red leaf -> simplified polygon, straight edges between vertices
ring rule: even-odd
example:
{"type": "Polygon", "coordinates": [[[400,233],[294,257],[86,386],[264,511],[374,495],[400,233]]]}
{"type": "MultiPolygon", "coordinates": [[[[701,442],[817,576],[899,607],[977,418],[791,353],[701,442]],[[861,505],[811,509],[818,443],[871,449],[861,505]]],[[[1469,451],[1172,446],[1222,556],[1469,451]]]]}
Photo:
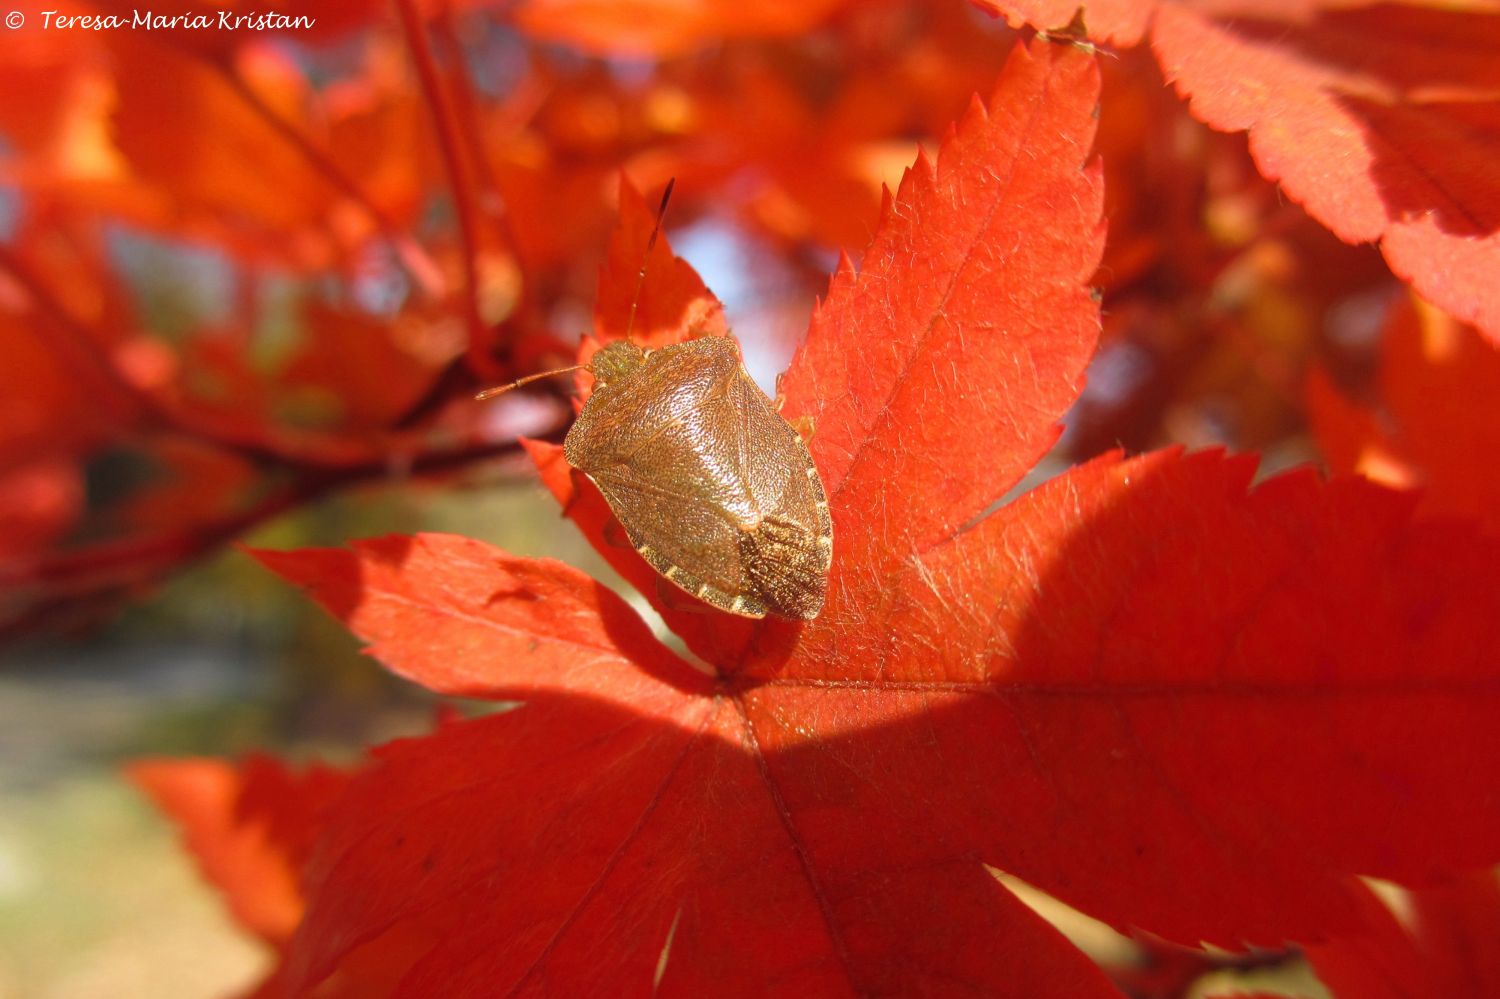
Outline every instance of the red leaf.
{"type": "Polygon", "coordinates": [[[1357,6],[1317,0],[1268,5],[1254,0],[1228,0],[1210,5],[1128,0],[976,0],[979,6],[1017,25],[1062,29],[1080,7],[1089,39],[1124,46],[1137,44],[1149,29],[1162,68],[1198,119],[1221,131],[1249,131],[1251,152],[1261,172],[1346,243],[1378,242],[1392,270],[1440,307],[1500,341],[1500,293],[1491,277],[1500,269],[1500,178],[1493,168],[1500,152],[1500,28],[1500,12],[1487,3],[1449,7],[1397,3],[1357,6]]]}
{"type": "Polygon", "coordinates": [[[310,397],[337,411],[338,420],[328,420],[346,431],[376,432],[390,426],[428,389],[442,363],[452,360],[452,354],[422,357],[399,341],[391,324],[354,312],[311,305],[303,318],[308,328],[301,348],[281,372],[281,381],[301,387],[310,397]]]}
{"type": "Polygon", "coordinates": [[[607,588],[562,563],[512,557],[479,541],[432,533],[408,538],[395,536],[360,543],[355,550],[317,549],[290,552],[254,551],[260,561],[289,580],[312,588],[313,596],[359,635],[381,636],[368,650],[387,666],[436,691],[462,696],[517,698],[542,690],[601,690],[623,698],[640,662],[661,662],[664,679],[695,689],[705,689],[708,678],[666,651],[630,607],[607,588]],[[497,685],[498,655],[509,683],[497,685]]]}
{"type": "Polygon", "coordinates": [[[1476,996],[1500,994],[1500,886],[1493,872],[1484,870],[1397,900],[1402,913],[1399,917],[1371,894],[1365,905],[1370,928],[1362,934],[1308,949],[1308,957],[1321,979],[1336,995],[1386,999],[1414,996],[1476,996]]]}
{"type": "Polygon", "coordinates": [[[735,701],[690,695],[662,687],[656,711],[623,711],[606,703],[545,695],[511,714],[454,727],[429,740],[399,744],[354,788],[313,877],[318,898],[300,945],[309,979],[318,979],[354,944],[417,924],[435,943],[396,991],[419,996],[546,989],[561,994],[644,993],[655,980],[658,994],[763,994],[767,989],[821,995],[849,990],[898,992],[966,980],[985,990],[1034,995],[1081,995],[1107,991],[1095,971],[971,859],[950,854],[946,844],[900,834],[900,823],[872,812],[869,825],[839,824],[840,853],[827,855],[815,815],[804,812],[805,831],[788,825],[805,802],[777,800],[735,701]]]}
{"type": "Polygon", "coordinates": [[[1309,1],[1271,9],[1259,4],[1224,4],[1210,9],[1163,4],[1157,14],[1152,41],[1163,68],[1199,119],[1224,131],[1249,131],[1252,152],[1260,171],[1348,243],[1378,241],[1391,268],[1435,304],[1500,341],[1500,293],[1494,280],[1500,261],[1500,125],[1500,12],[1392,4],[1347,9],[1309,1]]]}
{"type": "Polygon", "coordinates": [[[225,895],[230,911],[239,925],[279,948],[288,941],[302,914],[303,902],[297,881],[321,826],[321,812],[346,783],[341,773],[320,766],[297,775],[266,757],[253,757],[239,767],[211,759],[138,761],[129,767],[129,775],[181,829],[189,849],[197,858],[203,875],[225,895]]]}
{"type": "Polygon", "coordinates": [[[964,756],[959,737],[909,745],[873,767],[899,786],[930,786],[932,769],[945,771],[952,798],[925,793],[932,812],[1007,832],[983,853],[988,861],[1119,927],[1135,925],[1183,943],[1304,940],[1351,919],[1342,877],[1377,870],[1409,882],[1447,863],[1478,865],[1493,851],[1496,814],[1478,815],[1466,777],[1450,768],[1451,753],[1497,755],[1487,733],[1494,663],[1474,653],[1494,640],[1500,598],[1483,583],[1496,552],[1459,529],[1407,526],[1405,501],[1353,482],[1320,489],[1308,475],[1281,477],[1246,495],[1250,463],[1161,453],[1124,463],[1104,459],[1046,484],[886,579],[879,614],[863,606],[850,621],[821,618],[804,633],[791,661],[760,668],[771,681],[819,702],[822,717],[858,717],[870,689],[882,691],[882,712],[952,713],[945,727],[986,737],[982,756],[964,756]],[[1071,849],[1049,850],[1062,827],[1093,831],[1071,849]],[[838,709],[828,687],[843,689],[848,706],[838,709]],[[1212,900],[1193,885],[1215,884],[1212,900]]]}
{"type": "Polygon", "coordinates": [[[673,255],[665,234],[659,232],[653,246],[650,239],[657,226],[657,215],[628,180],[622,177],[620,185],[620,216],[610,238],[607,260],[601,271],[594,313],[595,335],[602,342],[629,337],[644,346],[654,347],[681,341],[690,336],[726,333],[722,307],[689,264],[673,255]]]}
{"type": "MultiPolygon", "coordinates": [[[[130,84],[121,86],[112,121],[114,139],[134,175],[164,191],[170,191],[178,213],[216,214],[281,230],[313,225],[333,194],[327,183],[267,122],[261,119],[212,66],[144,32],[121,31],[110,34],[111,54],[117,76],[130,84]]],[[[287,116],[298,113],[306,99],[306,83],[296,74],[284,71],[265,74],[276,92],[266,100],[287,116]]]]}
{"type": "Polygon", "coordinates": [[[1087,284],[1102,254],[1101,188],[1097,163],[1085,167],[1092,143],[1098,83],[1093,60],[1046,57],[1044,48],[1010,59],[989,112],[976,99],[935,165],[922,154],[889,204],[858,275],[845,259],[782,385],[788,416],[810,415],[816,423],[811,448],[834,511],[841,567],[859,566],[860,579],[834,578],[832,592],[869,585],[909,553],[938,542],[979,516],[1025,474],[1057,439],[1058,420],[1076,396],[1099,333],[1099,316],[1087,284]],[[961,472],[932,456],[961,454],[981,441],[982,449],[961,472]]]}
{"type": "Polygon", "coordinates": [[[1346,398],[1324,376],[1315,373],[1307,388],[1311,420],[1329,466],[1339,473],[1356,472],[1398,488],[1420,487],[1424,511],[1472,518],[1492,531],[1500,528],[1500,482],[1493,473],[1493,456],[1500,451],[1500,423],[1485,416],[1500,395],[1500,351],[1470,328],[1418,301],[1403,298],[1393,303],[1382,338],[1375,399],[1369,408],[1346,398]]]}
{"type": "MultiPolygon", "coordinates": [[[[307,880],[311,906],[293,944],[292,986],[310,987],[377,949],[411,958],[395,991],[407,995],[530,992],[1106,994],[1105,978],[985,870],[998,867],[1119,928],[1138,926],[1183,943],[1312,940],[1359,925],[1362,873],[1411,882],[1500,859],[1500,800],[1473,793],[1472,774],[1494,771],[1500,546],[1453,524],[1411,524],[1408,500],[1364,483],[1285,475],[1248,492],[1251,461],[1172,452],[1091,462],[984,516],[1052,440],[1096,335],[1098,315],[1084,283],[1098,262],[1100,190],[1088,157],[1098,75],[1081,50],[1037,42],[1013,55],[989,111],[972,109],[932,166],[920,161],[889,206],[861,275],[844,266],[786,380],[790,409],[819,417],[813,447],[837,523],[830,601],[814,623],[748,623],[705,616],[685,636],[710,671],[701,674],[656,643],[614,597],[557,563],[516,559],[477,543],[432,536],[261,558],[312,591],[398,671],[442,691],[527,701],[521,708],[384,748],[332,811],[307,880]]],[[[602,545],[601,510],[576,515],[602,545]]]]}

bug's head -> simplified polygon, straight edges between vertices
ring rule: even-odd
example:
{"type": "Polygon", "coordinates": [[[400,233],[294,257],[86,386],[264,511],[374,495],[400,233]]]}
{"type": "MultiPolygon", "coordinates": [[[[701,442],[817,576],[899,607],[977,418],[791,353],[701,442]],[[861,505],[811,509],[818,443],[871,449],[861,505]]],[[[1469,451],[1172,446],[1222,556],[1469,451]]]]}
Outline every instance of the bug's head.
{"type": "Polygon", "coordinates": [[[589,368],[598,381],[605,384],[624,378],[638,369],[644,363],[645,355],[641,348],[628,340],[616,340],[603,347],[593,355],[589,368]]]}

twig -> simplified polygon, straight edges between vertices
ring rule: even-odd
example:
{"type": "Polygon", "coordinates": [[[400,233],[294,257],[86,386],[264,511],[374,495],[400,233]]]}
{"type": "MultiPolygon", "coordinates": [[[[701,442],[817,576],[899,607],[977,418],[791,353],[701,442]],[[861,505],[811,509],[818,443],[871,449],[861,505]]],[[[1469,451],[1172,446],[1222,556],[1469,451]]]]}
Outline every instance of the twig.
{"type": "Polygon", "coordinates": [[[470,157],[484,194],[480,208],[485,215],[493,220],[513,259],[521,261],[520,245],[495,174],[489,162],[482,139],[475,88],[465,65],[464,53],[453,22],[451,5],[443,2],[436,16],[434,33],[446,59],[451,66],[454,118],[460,134],[468,148],[470,157]]]}
{"type": "MultiPolygon", "coordinates": [[[[465,55],[453,23],[450,6],[444,2],[434,15],[433,32],[442,55],[450,68],[449,73],[454,121],[458,135],[466,144],[472,165],[483,190],[482,202],[492,199],[498,201],[499,194],[494,175],[490,169],[477,128],[476,101],[473,85],[465,65],[465,55]]],[[[488,203],[480,206],[488,212],[488,203]]]]}
{"type": "Polygon", "coordinates": [[[413,0],[394,0],[438,139],[439,149],[454,200],[463,257],[464,290],[463,305],[469,332],[467,361],[477,377],[488,380],[496,376],[496,366],[488,354],[488,337],[479,305],[477,207],[471,182],[461,157],[453,111],[442,88],[433,54],[413,0]]]}
{"type": "MultiPolygon", "coordinates": [[[[57,600],[98,593],[140,581],[144,575],[164,572],[197,558],[269,520],[334,491],[387,477],[391,463],[372,461],[362,465],[308,473],[245,510],[197,526],[189,530],[151,537],[102,543],[79,550],[0,567],[0,592],[40,586],[49,591],[49,599],[57,600]]],[[[417,456],[407,466],[407,474],[415,477],[440,473],[517,452],[520,443],[513,439],[417,456]]],[[[538,440],[558,437],[557,427],[538,440]]]]}

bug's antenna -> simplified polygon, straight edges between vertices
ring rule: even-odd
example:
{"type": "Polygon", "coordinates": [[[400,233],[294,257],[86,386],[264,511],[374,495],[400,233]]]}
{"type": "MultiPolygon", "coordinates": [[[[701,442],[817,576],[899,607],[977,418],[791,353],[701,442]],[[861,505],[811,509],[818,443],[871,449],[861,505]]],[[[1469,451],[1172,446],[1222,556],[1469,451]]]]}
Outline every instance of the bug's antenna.
{"type": "Polygon", "coordinates": [[[555,375],[573,371],[588,367],[586,363],[571,366],[528,375],[510,383],[486,389],[478,393],[474,397],[476,401],[484,401],[495,397],[525,384],[555,375]]]}
{"type": "MultiPolygon", "coordinates": [[[[671,178],[667,184],[658,207],[655,223],[647,244],[641,268],[638,275],[624,338],[628,341],[632,331],[647,270],[647,261],[658,240],[669,201],[675,185],[675,178],[671,178]]],[[[556,375],[592,367],[588,364],[578,364],[570,366],[529,375],[509,383],[483,390],[475,395],[475,401],[485,401],[531,382],[556,375]]]]}
{"type": "Polygon", "coordinates": [[[654,226],[648,241],[638,276],[625,332],[624,339],[628,341],[631,335],[647,270],[647,262],[660,234],[667,207],[675,185],[675,176],[669,180],[663,193],[658,209],[654,226]]]}

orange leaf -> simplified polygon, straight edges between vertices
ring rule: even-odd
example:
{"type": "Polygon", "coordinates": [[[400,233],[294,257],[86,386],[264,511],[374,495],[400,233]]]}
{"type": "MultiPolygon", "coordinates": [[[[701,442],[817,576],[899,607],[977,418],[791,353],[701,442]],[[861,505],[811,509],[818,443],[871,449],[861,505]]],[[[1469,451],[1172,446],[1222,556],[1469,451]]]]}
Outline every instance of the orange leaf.
{"type": "Polygon", "coordinates": [[[1393,303],[1383,332],[1374,406],[1362,406],[1344,397],[1325,376],[1315,371],[1307,389],[1311,420],[1329,467],[1340,473],[1356,472],[1398,488],[1421,487],[1424,511],[1472,518],[1492,530],[1500,529],[1500,483],[1493,471],[1493,455],[1500,451],[1500,424],[1488,415],[1500,394],[1500,350],[1469,327],[1417,300],[1404,297],[1393,303]]]}
{"type": "Polygon", "coordinates": [[[813,28],[842,4],[843,0],[602,0],[524,0],[516,5],[512,15],[520,28],[541,39],[570,44],[592,54],[665,58],[678,55],[721,40],[795,35],[813,28]]]}
{"type": "Polygon", "coordinates": [[[1389,266],[1426,298],[1500,342],[1500,290],[1492,278],[1500,269],[1500,134],[1500,12],[1485,4],[1457,8],[1394,4],[1349,9],[1309,2],[1269,10],[1254,4],[1204,9],[1164,4],[1157,16],[1152,39],[1163,69],[1199,119],[1222,131],[1249,131],[1251,151],[1260,169],[1339,237],[1350,243],[1379,241],[1389,266]]]}

